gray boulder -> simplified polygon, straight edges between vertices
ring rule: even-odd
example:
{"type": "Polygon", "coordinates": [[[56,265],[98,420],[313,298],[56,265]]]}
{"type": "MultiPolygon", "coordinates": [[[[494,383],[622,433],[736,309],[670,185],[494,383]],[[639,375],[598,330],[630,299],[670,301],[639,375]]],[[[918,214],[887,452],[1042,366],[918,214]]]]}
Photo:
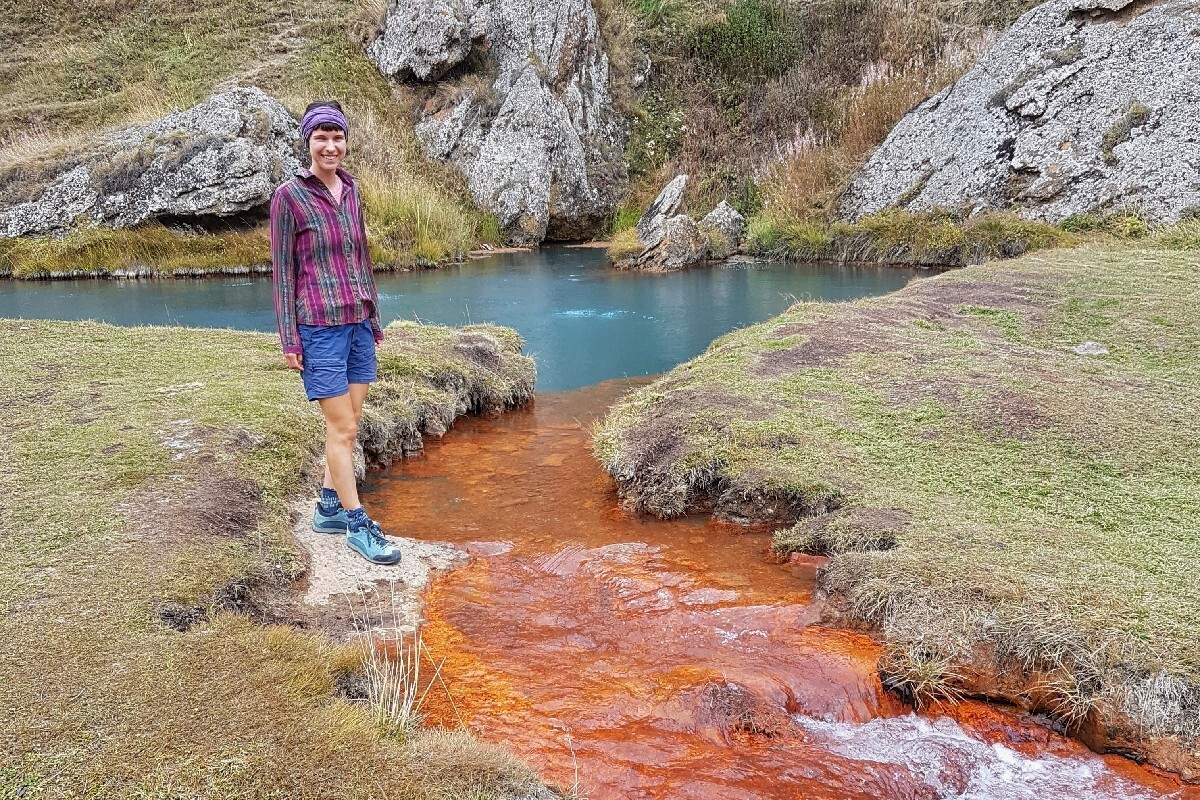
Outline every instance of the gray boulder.
{"type": "Polygon", "coordinates": [[[486,9],[476,9],[458,0],[431,0],[427,2],[404,2],[392,3],[382,34],[367,47],[367,55],[385,76],[401,79],[437,80],[465,58],[486,33],[486,9]]]}
{"type": "Polygon", "coordinates": [[[668,183],[640,219],[636,227],[637,238],[642,250],[636,255],[616,265],[622,268],[662,272],[680,270],[704,260],[710,256],[710,239],[697,223],[687,214],[684,197],[688,179],[687,174],[681,174],[668,183]]]}
{"type": "MultiPolygon", "coordinates": [[[[420,55],[402,55],[393,63],[404,64],[388,74],[421,76],[426,64],[430,76],[460,64],[472,51],[464,42],[478,42],[482,72],[460,76],[450,84],[441,86],[425,109],[415,132],[428,156],[454,164],[464,173],[476,204],[496,214],[508,239],[520,243],[535,243],[545,239],[584,239],[606,224],[628,180],[623,154],[628,137],[628,123],[614,110],[609,92],[609,61],[601,46],[598,20],[589,0],[396,0],[390,9],[382,42],[390,29],[410,30],[408,41],[420,41],[420,55]],[[432,44],[440,40],[447,44],[439,52],[432,44]]],[[[384,51],[378,41],[370,46],[372,53],[384,51]]]]}
{"type": "Polygon", "coordinates": [[[695,221],[686,214],[680,214],[664,221],[655,229],[652,240],[644,249],[631,266],[641,271],[662,272],[677,271],[705,260],[709,254],[709,241],[695,221]]]}
{"type": "Polygon", "coordinates": [[[976,66],[951,87],[918,106],[901,121],[850,184],[840,203],[840,212],[851,219],[895,206],[920,211],[941,207],[969,210],[1014,208],[1028,218],[1057,222],[1075,214],[1132,205],[1154,221],[1173,222],[1200,206],[1200,52],[1200,7],[1192,0],[1051,0],[1025,14],[1002,36],[976,66]]]}
{"type": "Polygon", "coordinates": [[[681,173],[666,185],[640,219],[636,226],[639,238],[644,244],[652,241],[658,228],[668,219],[687,212],[684,197],[689,176],[681,173]]]}
{"type": "Polygon", "coordinates": [[[711,246],[710,257],[718,259],[728,257],[736,252],[741,244],[746,230],[746,220],[740,213],[726,202],[722,202],[700,221],[701,230],[707,235],[711,246]]]}
{"type": "Polygon", "coordinates": [[[34,165],[9,165],[8,173],[22,176],[22,194],[0,193],[0,236],[11,237],[34,234],[59,234],[79,227],[128,227],[159,217],[185,218],[235,215],[268,204],[276,186],[297,167],[298,124],[284,106],[254,87],[223,92],[188,110],[174,112],[151,124],[98,134],[84,150],[34,165]]]}

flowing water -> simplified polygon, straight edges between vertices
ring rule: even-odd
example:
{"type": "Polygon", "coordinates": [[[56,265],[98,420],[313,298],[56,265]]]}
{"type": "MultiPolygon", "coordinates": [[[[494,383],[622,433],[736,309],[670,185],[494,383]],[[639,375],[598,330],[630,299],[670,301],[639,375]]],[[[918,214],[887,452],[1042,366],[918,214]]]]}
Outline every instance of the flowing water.
{"type": "Polygon", "coordinates": [[[643,798],[726,800],[757,798],[1048,800],[1175,797],[1199,800],[1200,793],[1116,757],[1100,757],[1026,719],[972,702],[918,717],[882,689],[875,671],[878,646],[866,636],[820,627],[812,596],[817,558],[778,564],[768,556],[769,532],[720,524],[702,517],[666,522],[627,515],[619,509],[613,488],[590,454],[587,429],[621,393],[640,382],[618,381],[576,392],[539,395],[533,407],[492,419],[461,420],[444,440],[430,443],[426,454],[373,478],[369,502],[386,527],[405,536],[457,542],[475,556],[470,563],[437,581],[429,593],[424,638],[443,666],[453,705],[443,697],[430,700],[431,722],[455,726],[460,720],[486,739],[505,744],[560,786],[578,785],[590,799],[643,798]]]}

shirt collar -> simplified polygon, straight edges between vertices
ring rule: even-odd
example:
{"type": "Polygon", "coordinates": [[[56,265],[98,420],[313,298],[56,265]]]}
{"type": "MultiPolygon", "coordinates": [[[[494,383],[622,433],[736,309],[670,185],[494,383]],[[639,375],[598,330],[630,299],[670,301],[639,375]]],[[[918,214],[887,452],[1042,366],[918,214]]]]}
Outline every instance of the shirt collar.
{"type": "MultiPolygon", "coordinates": [[[[342,181],[345,186],[354,186],[355,180],[352,175],[340,167],[336,169],[336,173],[342,181]]],[[[311,170],[305,167],[301,167],[294,173],[303,180],[307,180],[315,177],[311,170]]]]}

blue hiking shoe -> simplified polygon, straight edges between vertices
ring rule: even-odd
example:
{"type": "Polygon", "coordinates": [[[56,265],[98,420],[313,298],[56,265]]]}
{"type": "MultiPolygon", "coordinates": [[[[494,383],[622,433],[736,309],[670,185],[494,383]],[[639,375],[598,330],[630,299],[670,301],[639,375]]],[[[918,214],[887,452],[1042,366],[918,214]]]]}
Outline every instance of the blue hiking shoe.
{"type": "Polygon", "coordinates": [[[359,519],[351,519],[347,539],[348,545],[367,560],[377,564],[390,565],[398,563],[401,559],[401,551],[386,538],[379,525],[364,515],[359,519]]]}
{"type": "Polygon", "coordinates": [[[329,534],[343,534],[349,531],[350,523],[348,515],[345,509],[339,506],[333,514],[327,514],[318,502],[313,514],[312,526],[313,532],[329,534]]]}

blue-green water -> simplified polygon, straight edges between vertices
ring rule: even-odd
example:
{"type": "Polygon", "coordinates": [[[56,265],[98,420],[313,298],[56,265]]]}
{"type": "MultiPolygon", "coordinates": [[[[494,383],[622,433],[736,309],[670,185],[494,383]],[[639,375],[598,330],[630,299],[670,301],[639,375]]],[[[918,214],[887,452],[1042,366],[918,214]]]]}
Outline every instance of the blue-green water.
{"type": "MultiPolygon", "coordinates": [[[[546,248],[534,252],[498,255],[444,270],[377,275],[383,323],[401,318],[448,325],[490,321],[515,328],[527,339],[527,350],[539,363],[538,389],[544,391],[571,390],[614,378],[661,373],[702,352],[711,341],[730,330],[770,318],[798,300],[844,300],[887,293],[905,285],[916,273],[898,268],[866,268],[829,265],[747,264],[702,267],[668,275],[621,272],[609,268],[603,249],[546,248]]],[[[230,278],[38,282],[0,281],[0,317],[98,320],[123,325],[177,325],[275,331],[275,321],[270,280],[265,277],[230,278]]]]}

